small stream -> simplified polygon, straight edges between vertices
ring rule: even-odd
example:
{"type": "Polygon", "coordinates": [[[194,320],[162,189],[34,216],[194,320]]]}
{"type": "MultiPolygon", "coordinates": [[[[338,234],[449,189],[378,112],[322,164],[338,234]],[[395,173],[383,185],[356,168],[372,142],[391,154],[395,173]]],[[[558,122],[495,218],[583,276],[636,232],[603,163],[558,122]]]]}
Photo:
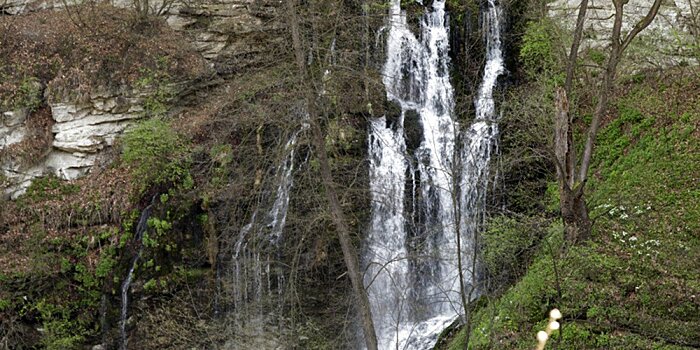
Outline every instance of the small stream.
{"type": "Polygon", "coordinates": [[[126,278],[123,282],[121,288],[121,303],[120,326],[120,350],[127,350],[128,340],[126,329],[126,326],[128,318],[128,296],[130,287],[133,280],[135,268],[143,250],[143,236],[147,229],[147,224],[152,212],[153,207],[159,195],[155,195],[152,199],[150,204],[142,211],[136,228],[134,240],[139,245],[135,255],[133,256],[130,268],[126,278]]]}

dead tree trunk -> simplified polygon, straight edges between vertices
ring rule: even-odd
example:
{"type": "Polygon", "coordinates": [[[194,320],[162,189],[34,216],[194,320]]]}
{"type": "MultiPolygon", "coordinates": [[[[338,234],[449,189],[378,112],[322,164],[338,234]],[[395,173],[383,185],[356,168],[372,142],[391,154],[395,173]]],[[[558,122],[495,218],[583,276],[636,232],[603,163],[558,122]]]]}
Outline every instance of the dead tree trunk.
{"type": "Polygon", "coordinates": [[[287,0],[287,14],[291,32],[297,67],[299,71],[300,85],[305,98],[306,106],[312,133],[312,142],[315,148],[320,166],[321,182],[324,188],[328,203],[332,220],[337,230],[346,266],[360,313],[365,341],[368,350],[377,350],[377,340],[372,318],[369,298],[364,287],[356,250],[351,241],[351,232],[337,194],[337,190],[333,178],[325,144],[325,138],[321,128],[320,114],[316,104],[317,99],[305,62],[299,23],[296,10],[296,0],[287,0]]]}
{"type": "Polygon", "coordinates": [[[585,240],[590,236],[591,226],[584,196],[585,182],[575,183],[575,150],[573,146],[572,125],[572,120],[569,110],[569,102],[565,89],[558,88],[556,95],[555,138],[555,153],[560,200],[561,213],[565,228],[565,239],[572,244],[580,240],[585,240]]]}
{"type": "Polygon", "coordinates": [[[582,0],[580,4],[576,25],[574,32],[573,41],[568,58],[565,85],[565,91],[567,95],[571,95],[573,80],[575,73],[576,63],[584,26],[588,7],[588,0],[582,0]]]}

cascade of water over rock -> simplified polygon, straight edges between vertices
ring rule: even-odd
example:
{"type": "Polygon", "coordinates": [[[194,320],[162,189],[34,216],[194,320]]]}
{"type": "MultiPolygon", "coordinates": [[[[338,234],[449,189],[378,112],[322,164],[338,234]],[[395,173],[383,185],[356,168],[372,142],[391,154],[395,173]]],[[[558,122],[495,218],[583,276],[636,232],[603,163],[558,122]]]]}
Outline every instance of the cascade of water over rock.
{"type": "Polygon", "coordinates": [[[241,229],[233,247],[232,266],[232,277],[233,307],[237,310],[236,315],[243,315],[242,309],[247,308],[249,312],[253,312],[259,321],[264,320],[265,316],[264,303],[276,300],[280,302],[284,284],[284,275],[275,269],[279,258],[279,245],[283,238],[283,233],[286,222],[291,190],[293,185],[293,175],[295,168],[296,146],[299,135],[309,127],[304,123],[301,128],[292,134],[284,147],[284,158],[275,171],[275,179],[274,202],[258,207],[251,216],[250,222],[241,229]],[[250,310],[251,305],[257,310],[250,310]]]}
{"type": "Polygon", "coordinates": [[[129,270],[125,279],[122,284],[121,289],[120,332],[120,350],[127,350],[128,338],[126,328],[128,317],[128,295],[131,284],[133,280],[135,270],[139,259],[143,250],[143,237],[148,227],[148,220],[151,215],[153,207],[158,196],[157,195],[152,198],[151,203],[143,210],[140,216],[136,227],[134,241],[138,244],[138,248],[133,256],[129,270]]]}
{"type": "Polygon", "coordinates": [[[411,32],[399,0],[391,1],[383,81],[385,85],[388,99],[399,105],[401,112],[397,118],[382,117],[371,121],[369,143],[370,173],[370,187],[372,195],[372,216],[363,254],[363,261],[367,270],[365,277],[380,349],[431,349],[440,332],[460,315],[461,303],[460,268],[464,275],[464,290],[475,296],[475,274],[474,236],[483,217],[485,203],[489,161],[498,135],[497,121],[492,93],[498,77],[504,71],[500,37],[500,8],[493,0],[489,0],[483,23],[487,50],[483,81],[475,101],[477,116],[469,128],[460,128],[453,113],[454,95],[449,76],[449,28],[444,0],[435,0],[422,18],[420,40],[411,32]],[[421,126],[420,144],[413,151],[407,148],[406,127],[409,123],[421,126]],[[457,259],[461,248],[461,262],[457,259]]]}

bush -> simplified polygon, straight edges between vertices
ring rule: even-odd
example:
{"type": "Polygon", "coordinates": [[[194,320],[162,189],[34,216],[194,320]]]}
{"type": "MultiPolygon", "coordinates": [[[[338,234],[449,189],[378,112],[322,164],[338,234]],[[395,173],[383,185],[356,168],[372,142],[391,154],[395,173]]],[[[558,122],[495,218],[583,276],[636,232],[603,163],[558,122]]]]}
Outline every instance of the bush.
{"type": "Polygon", "coordinates": [[[71,310],[65,307],[49,303],[44,300],[40,300],[34,307],[39,314],[43,322],[43,330],[45,333],[42,342],[45,348],[50,350],[54,349],[58,350],[73,349],[79,349],[85,340],[84,336],[87,332],[81,322],[74,319],[71,310]]]}
{"type": "Polygon", "coordinates": [[[35,201],[39,201],[59,199],[63,199],[65,196],[77,193],[81,190],[78,185],[65,182],[52,175],[35,179],[28,188],[26,194],[26,198],[35,201]]]}
{"type": "Polygon", "coordinates": [[[123,141],[122,160],[134,168],[134,175],[141,180],[141,193],[153,186],[163,185],[187,188],[192,188],[192,178],[189,172],[188,145],[167,123],[159,119],[151,119],[142,122],[124,136],[123,141]]]}
{"type": "Polygon", "coordinates": [[[549,20],[543,19],[541,20],[528,22],[523,36],[519,54],[519,58],[527,74],[533,76],[545,72],[553,71],[557,66],[557,58],[554,50],[556,36],[552,33],[556,33],[555,26],[549,20]]]}

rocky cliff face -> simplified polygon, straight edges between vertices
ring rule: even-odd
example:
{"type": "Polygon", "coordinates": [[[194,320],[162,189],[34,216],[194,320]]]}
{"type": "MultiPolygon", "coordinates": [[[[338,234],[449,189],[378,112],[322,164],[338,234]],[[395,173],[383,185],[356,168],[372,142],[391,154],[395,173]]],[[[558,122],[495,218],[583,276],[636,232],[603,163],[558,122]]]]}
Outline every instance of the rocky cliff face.
{"type": "MultiPolygon", "coordinates": [[[[634,68],[672,66],[682,62],[691,63],[697,63],[697,57],[693,56],[692,48],[698,34],[700,19],[697,6],[693,7],[691,3],[696,0],[670,0],[663,3],[656,18],[648,28],[643,31],[631,45],[627,53],[634,68]]],[[[581,50],[586,51],[592,49],[600,50],[610,45],[610,37],[613,25],[614,7],[612,1],[606,0],[590,0],[584,32],[584,40],[581,50]]],[[[557,0],[549,4],[549,16],[563,24],[566,29],[573,30],[576,21],[580,0],[557,0]]],[[[646,15],[654,0],[643,1],[631,1],[624,7],[625,12],[622,30],[623,34],[629,32],[636,23],[646,15]]]]}
{"type": "MultiPolygon", "coordinates": [[[[103,159],[102,154],[127,127],[144,116],[142,103],[148,94],[124,87],[115,92],[91,93],[89,97],[78,102],[68,98],[49,104],[52,117],[50,150],[41,151],[41,157],[19,161],[6,159],[1,163],[6,189],[4,195],[14,198],[22,194],[35,178],[51,174],[66,180],[72,180],[87,174],[93,166],[103,159]]],[[[283,29],[276,17],[277,11],[282,2],[273,0],[207,0],[191,2],[156,3],[152,10],[163,15],[170,26],[188,38],[192,46],[219,74],[233,74],[264,66],[274,56],[267,54],[283,45],[283,36],[274,34],[283,29]]],[[[3,112],[0,107],[3,122],[0,126],[0,150],[26,142],[32,135],[27,119],[29,114],[27,109],[7,110],[3,112]]],[[[23,0],[7,0],[0,3],[0,12],[15,15],[49,9],[62,10],[68,2],[48,0],[29,1],[23,0]]],[[[132,6],[132,2],[119,0],[113,3],[116,7],[128,8],[132,6]]]]}
{"type": "MultiPolygon", "coordinates": [[[[142,102],[145,96],[137,92],[111,93],[94,94],[85,102],[62,102],[49,104],[51,115],[51,141],[50,148],[42,152],[39,158],[18,160],[8,159],[2,163],[3,174],[9,185],[5,191],[5,195],[15,198],[23,193],[35,178],[51,174],[65,180],[73,180],[86,174],[100,159],[101,151],[113,144],[116,138],[130,125],[143,116],[142,102]]],[[[28,109],[2,112],[3,123],[0,127],[0,149],[5,149],[11,146],[29,142],[34,137],[32,127],[28,120],[28,109]]]]}
{"type": "MultiPolygon", "coordinates": [[[[272,57],[268,54],[275,47],[282,47],[285,43],[284,38],[279,35],[271,35],[282,31],[285,23],[281,23],[277,16],[280,7],[284,5],[283,0],[199,0],[195,1],[167,0],[151,1],[151,12],[165,17],[168,23],[173,29],[185,33],[197,51],[214,64],[220,72],[227,73],[239,72],[254,66],[261,66],[272,57]]],[[[79,0],[3,0],[0,4],[0,13],[14,15],[46,9],[63,9],[66,4],[71,5],[83,2],[79,0]]],[[[134,2],[130,0],[112,0],[112,5],[122,8],[132,8],[134,2]]]]}
{"type": "Polygon", "coordinates": [[[278,20],[277,15],[279,9],[284,3],[278,0],[226,0],[220,1],[204,0],[187,4],[176,4],[166,12],[167,23],[176,30],[184,32],[191,40],[196,50],[200,52],[205,58],[211,61],[220,73],[232,73],[241,72],[254,67],[260,67],[273,57],[270,53],[276,48],[284,47],[284,36],[278,35],[283,29],[283,24],[278,20]]]}

